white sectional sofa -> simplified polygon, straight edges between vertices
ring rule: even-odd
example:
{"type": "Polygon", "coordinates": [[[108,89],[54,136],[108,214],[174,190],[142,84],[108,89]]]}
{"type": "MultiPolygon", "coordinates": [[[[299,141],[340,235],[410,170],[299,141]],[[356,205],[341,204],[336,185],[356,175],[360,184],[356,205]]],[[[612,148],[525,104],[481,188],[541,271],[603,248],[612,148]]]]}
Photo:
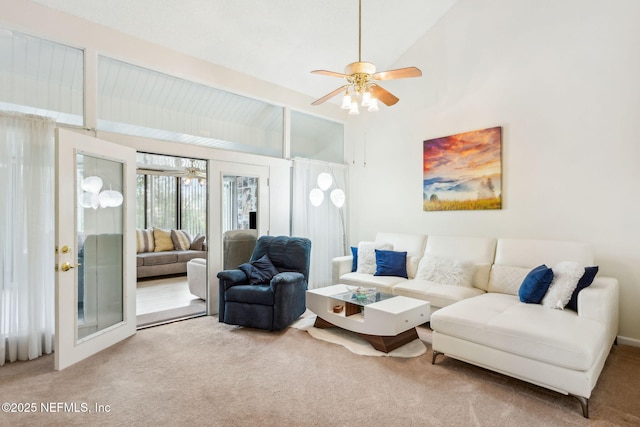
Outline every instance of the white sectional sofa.
{"type": "Polygon", "coordinates": [[[392,244],[394,251],[412,251],[407,258],[407,278],[352,272],[352,256],[333,259],[333,282],[359,286],[376,286],[382,291],[430,301],[432,307],[431,326],[433,333],[433,362],[442,354],[575,397],[580,401],[584,417],[588,417],[588,401],[618,332],[618,283],[616,279],[597,275],[592,284],[578,293],[577,310],[549,308],[540,304],[521,303],[518,291],[523,280],[530,270],[542,264],[552,267],[562,262],[571,261],[586,267],[595,265],[591,247],[585,243],[518,239],[505,239],[378,233],[375,242],[392,244]],[[463,261],[472,286],[455,286],[417,278],[422,262],[443,259],[463,261]],[[424,242],[423,251],[418,247],[424,242]]]}

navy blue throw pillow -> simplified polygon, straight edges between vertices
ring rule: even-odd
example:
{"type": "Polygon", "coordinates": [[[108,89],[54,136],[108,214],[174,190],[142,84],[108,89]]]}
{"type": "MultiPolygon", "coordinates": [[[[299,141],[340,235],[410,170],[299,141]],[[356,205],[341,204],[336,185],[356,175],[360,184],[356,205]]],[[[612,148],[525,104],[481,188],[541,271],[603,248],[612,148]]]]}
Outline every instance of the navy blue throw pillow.
{"type": "Polygon", "coordinates": [[[381,250],[375,249],[376,259],[376,271],[374,276],[394,276],[408,278],[406,263],[407,252],[400,252],[385,250],[381,250]]]}
{"type": "Polygon", "coordinates": [[[576,288],[573,293],[569,302],[565,307],[577,311],[577,305],[578,293],[583,289],[590,286],[599,270],[599,266],[594,266],[592,267],[585,267],[585,272],[583,276],[579,280],[576,288]]]}
{"type": "Polygon", "coordinates": [[[552,269],[543,264],[531,270],[524,279],[519,289],[519,297],[521,302],[535,304],[539,304],[546,293],[553,279],[553,273],[552,269]]]}
{"type": "Polygon", "coordinates": [[[350,271],[354,272],[357,271],[358,253],[358,248],[356,247],[351,247],[352,257],[353,257],[352,266],[352,270],[350,271]]]}
{"type": "Polygon", "coordinates": [[[273,277],[279,273],[266,254],[260,258],[250,263],[241,264],[238,268],[245,273],[251,285],[268,283],[273,277]]]}

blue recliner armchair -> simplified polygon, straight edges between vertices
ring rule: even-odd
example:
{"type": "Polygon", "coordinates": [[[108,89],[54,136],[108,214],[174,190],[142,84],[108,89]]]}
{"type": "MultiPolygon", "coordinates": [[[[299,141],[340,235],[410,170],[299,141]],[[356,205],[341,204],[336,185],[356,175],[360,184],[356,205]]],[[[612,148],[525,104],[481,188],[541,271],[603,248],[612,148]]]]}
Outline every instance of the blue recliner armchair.
{"type": "Polygon", "coordinates": [[[297,237],[277,236],[263,236],[258,239],[249,263],[244,264],[233,270],[225,270],[218,273],[219,285],[219,322],[269,330],[280,330],[286,328],[306,310],[306,292],[308,284],[311,243],[309,239],[297,237]]]}

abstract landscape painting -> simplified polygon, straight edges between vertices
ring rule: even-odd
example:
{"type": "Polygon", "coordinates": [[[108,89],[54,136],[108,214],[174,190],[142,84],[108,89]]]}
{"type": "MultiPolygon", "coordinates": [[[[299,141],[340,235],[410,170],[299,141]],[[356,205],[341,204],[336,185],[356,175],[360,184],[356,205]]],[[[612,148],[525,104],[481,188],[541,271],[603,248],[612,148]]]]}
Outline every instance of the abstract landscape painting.
{"type": "Polygon", "coordinates": [[[501,192],[501,126],[423,141],[423,210],[428,211],[459,210],[479,210],[502,209],[501,192]]]}

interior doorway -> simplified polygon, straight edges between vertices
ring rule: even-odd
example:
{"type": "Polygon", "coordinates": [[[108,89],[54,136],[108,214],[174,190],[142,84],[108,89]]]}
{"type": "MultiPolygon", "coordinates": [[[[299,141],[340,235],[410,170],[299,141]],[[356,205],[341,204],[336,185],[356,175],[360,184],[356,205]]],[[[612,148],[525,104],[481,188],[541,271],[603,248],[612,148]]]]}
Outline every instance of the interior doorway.
{"type": "Polygon", "coordinates": [[[148,153],[137,153],[136,212],[136,232],[137,248],[136,259],[137,281],[136,312],[138,329],[207,314],[207,264],[209,243],[207,222],[208,197],[207,160],[148,153]]]}

